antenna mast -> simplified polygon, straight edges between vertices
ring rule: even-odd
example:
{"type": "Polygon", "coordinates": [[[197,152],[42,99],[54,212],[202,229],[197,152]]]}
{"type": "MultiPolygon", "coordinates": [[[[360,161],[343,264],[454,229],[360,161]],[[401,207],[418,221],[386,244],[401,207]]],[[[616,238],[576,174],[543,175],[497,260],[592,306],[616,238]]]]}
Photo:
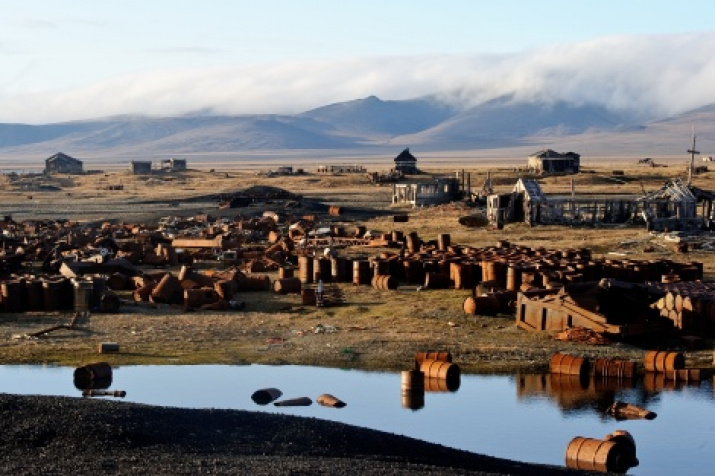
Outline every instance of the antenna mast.
{"type": "Polygon", "coordinates": [[[701,153],[695,149],[696,144],[696,136],[694,131],[694,127],[693,125],[692,134],[692,147],[686,151],[691,154],[691,156],[688,173],[688,181],[686,185],[691,186],[694,168],[694,163],[695,155],[701,153]]]}

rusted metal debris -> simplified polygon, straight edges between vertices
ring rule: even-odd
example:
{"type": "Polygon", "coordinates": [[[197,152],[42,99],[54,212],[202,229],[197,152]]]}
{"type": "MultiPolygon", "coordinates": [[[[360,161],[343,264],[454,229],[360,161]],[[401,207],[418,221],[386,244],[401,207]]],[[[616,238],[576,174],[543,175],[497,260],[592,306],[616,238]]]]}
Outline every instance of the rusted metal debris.
{"type": "Polygon", "coordinates": [[[615,401],[606,411],[607,414],[614,416],[617,420],[634,419],[644,419],[651,420],[657,417],[656,413],[635,405],[620,401],[615,401]]]}

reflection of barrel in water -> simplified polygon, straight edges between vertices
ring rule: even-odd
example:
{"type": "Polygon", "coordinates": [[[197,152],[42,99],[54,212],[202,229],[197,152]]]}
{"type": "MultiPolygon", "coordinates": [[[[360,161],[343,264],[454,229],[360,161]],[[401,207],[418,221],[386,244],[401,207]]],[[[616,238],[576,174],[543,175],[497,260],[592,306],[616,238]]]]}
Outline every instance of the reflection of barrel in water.
{"type": "Polygon", "coordinates": [[[425,391],[430,392],[456,392],[459,388],[461,383],[461,379],[458,373],[457,375],[450,378],[435,378],[425,377],[424,381],[424,385],[425,391]]]}
{"type": "Polygon", "coordinates": [[[74,384],[76,388],[80,390],[95,389],[107,389],[112,383],[112,368],[107,362],[97,362],[75,369],[74,374],[74,384]]]}
{"type": "Polygon", "coordinates": [[[425,379],[423,372],[419,370],[410,370],[401,372],[401,383],[402,407],[414,410],[418,410],[424,407],[425,379]]]}

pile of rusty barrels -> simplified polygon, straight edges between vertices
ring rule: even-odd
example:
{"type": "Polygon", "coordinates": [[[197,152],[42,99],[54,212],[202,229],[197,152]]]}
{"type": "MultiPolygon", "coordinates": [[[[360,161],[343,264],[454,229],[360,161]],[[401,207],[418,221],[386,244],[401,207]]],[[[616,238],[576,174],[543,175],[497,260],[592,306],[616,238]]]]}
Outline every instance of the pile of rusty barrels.
{"type": "Polygon", "coordinates": [[[592,471],[624,473],[629,469],[639,464],[636,454],[636,447],[635,442],[631,434],[624,430],[617,430],[601,439],[580,437],[575,437],[568,443],[565,455],[565,463],[568,468],[592,471]]]}
{"type": "Polygon", "coordinates": [[[701,370],[696,368],[685,368],[685,356],[681,352],[667,351],[649,351],[645,353],[644,361],[646,386],[651,387],[663,387],[664,381],[671,381],[675,383],[682,382],[699,382],[701,379],[701,370]]]}
{"type": "Polygon", "coordinates": [[[401,375],[402,381],[402,407],[417,410],[424,407],[424,395],[426,391],[433,392],[455,392],[460,386],[460,370],[458,365],[452,362],[452,356],[450,352],[418,352],[415,357],[413,370],[403,371],[401,375]]]}
{"type": "Polygon", "coordinates": [[[109,312],[115,312],[119,307],[119,298],[108,289],[106,284],[107,278],[102,275],[90,275],[74,278],[67,278],[63,276],[42,276],[26,275],[24,276],[15,276],[0,283],[0,310],[7,312],[48,311],[68,311],[72,310],[80,312],[94,310],[109,312]]]}
{"type": "Polygon", "coordinates": [[[715,335],[715,283],[705,283],[699,281],[683,282],[668,284],[651,284],[651,290],[663,292],[663,296],[654,305],[659,311],[660,315],[671,320],[675,328],[680,329],[682,333],[703,336],[707,335],[711,336],[715,335]]]}
{"type": "Polygon", "coordinates": [[[663,276],[678,276],[681,281],[702,279],[703,269],[702,262],[679,263],[669,260],[622,260],[593,258],[589,249],[569,249],[555,250],[518,246],[502,240],[494,246],[480,248],[453,244],[449,234],[441,234],[432,242],[425,242],[414,232],[406,234],[393,230],[391,239],[401,239],[405,246],[401,252],[384,252],[375,257],[359,259],[298,256],[299,277],[303,283],[315,282],[318,275],[325,282],[352,282],[356,285],[371,285],[374,275],[390,275],[400,283],[420,285],[430,289],[472,289],[482,281],[495,282],[498,288],[516,291],[526,288],[555,288],[569,283],[587,281],[597,281],[603,278],[611,278],[629,282],[661,281],[663,276]]]}

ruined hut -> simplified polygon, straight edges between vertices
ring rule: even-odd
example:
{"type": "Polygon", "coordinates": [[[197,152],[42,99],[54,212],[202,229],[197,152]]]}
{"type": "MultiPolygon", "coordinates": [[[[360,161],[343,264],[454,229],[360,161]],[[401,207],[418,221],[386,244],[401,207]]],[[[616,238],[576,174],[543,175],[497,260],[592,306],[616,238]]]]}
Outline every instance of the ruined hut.
{"type": "Polygon", "coordinates": [[[405,183],[393,184],[393,193],[392,204],[410,204],[414,206],[433,205],[449,202],[458,198],[460,193],[458,180],[455,178],[439,178],[429,182],[405,183]]]}
{"type": "Polygon", "coordinates": [[[45,160],[45,167],[44,172],[47,174],[54,173],[77,174],[83,174],[83,162],[68,155],[61,152],[59,152],[45,160]]]}
{"type": "Polygon", "coordinates": [[[515,185],[511,193],[507,194],[492,194],[487,197],[487,216],[492,223],[525,222],[530,225],[538,224],[541,220],[541,209],[545,202],[545,198],[538,183],[532,179],[528,179],[520,178],[515,185]]]}
{"type": "Polygon", "coordinates": [[[172,159],[162,160],[161,165],[162,170],[172,172],[184,171],[187,170],[187,159],[180,159],[170,158],[172,159]]]}
{"type": "Polygon", "coordinates": [[[686,184],[679,180],[674,180],[665,184],[661,189],[646,195],[638,200],[642,209],[641,214],[649,230],[676,230],[709,228],[715,218],[715,212],[713,205],[715,194],[686,184]],[[703,205],[699,214],[698,210],[698,204],[703,205]]]}
{"type": "Polygon", "coordinates": [[[130,161],[130,170],[132,174],[137,175],[147,174],[151,174],[152,168],[152,161],[130,161]]]}
{"type": "Polygon", "coordinates": [[[405,174],[415,174],[420,172],[416,164],[418,160],[410,153],[409,148],[405,148],[394,160],[395,163],[394,170],[401,172],[405,174]]]}
{"type": "Polygon", "coordinates": [[[560,153],[550,149],[546,149],[535,153],[528,157],[528,161],[527,165],[529,170],[533,173],[545,174],[560,173],[578,173],[580,166],[580,155],[574,152],[560,153]]]}

